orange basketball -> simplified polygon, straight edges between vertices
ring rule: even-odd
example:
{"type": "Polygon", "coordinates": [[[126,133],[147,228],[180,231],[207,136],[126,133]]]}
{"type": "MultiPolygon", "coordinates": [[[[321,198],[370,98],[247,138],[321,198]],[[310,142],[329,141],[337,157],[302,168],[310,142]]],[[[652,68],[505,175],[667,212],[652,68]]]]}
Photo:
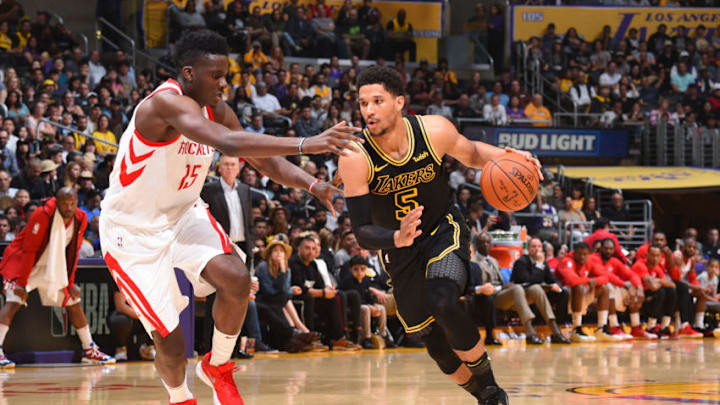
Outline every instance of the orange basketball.
{"type": "Polygon", "coordinates": [[[530,204],[535,199],[539,185],[539,179],[536,167],[522,155],[515,153],[507,153],[497,159],[486,163],[482,170],[480,182],[483,195],[487,202],[498,210],[510,212],[521,210],[530,204]]]}

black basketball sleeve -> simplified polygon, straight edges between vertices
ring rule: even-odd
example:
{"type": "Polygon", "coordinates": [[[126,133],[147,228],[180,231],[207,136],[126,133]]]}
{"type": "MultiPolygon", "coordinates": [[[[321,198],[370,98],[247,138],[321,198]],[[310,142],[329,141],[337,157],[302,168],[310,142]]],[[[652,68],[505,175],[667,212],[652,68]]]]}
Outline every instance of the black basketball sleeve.
{"type": "Polygon", "coordinates": [[[395,248],[394,235],[395,230],[390,229],[372,224],[371,205],[369,193],[364,195],[346,198],[353,231],[361,247],[371,250],[383,250],[395,248]]]}

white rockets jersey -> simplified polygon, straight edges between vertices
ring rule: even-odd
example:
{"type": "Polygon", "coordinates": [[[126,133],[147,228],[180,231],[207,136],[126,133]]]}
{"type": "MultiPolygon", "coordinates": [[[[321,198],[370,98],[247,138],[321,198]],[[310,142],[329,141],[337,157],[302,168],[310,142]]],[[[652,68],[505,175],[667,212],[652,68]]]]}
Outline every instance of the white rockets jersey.
{"type": "MultiPolygon", "coordinates": [[[[181,134],[171,141],[163,142],[151,142],[145,139],[135,127],[137,107],[121,139],[118,152],[110,178],[110,184],[101,205],[103,218],[122,226],[155,232],[168,229],[174,226],[184,213],[197,202],[212,160],[215,148],[195,142],[181,134]]],[[[137,106],[161,91],[174,91],[182,96],[182,87],[175,81],[171,79],[162,84],[137,106]]],[[[212,120],[212,110],[207,106],[202,109],[205,117],[212,120]]]]}

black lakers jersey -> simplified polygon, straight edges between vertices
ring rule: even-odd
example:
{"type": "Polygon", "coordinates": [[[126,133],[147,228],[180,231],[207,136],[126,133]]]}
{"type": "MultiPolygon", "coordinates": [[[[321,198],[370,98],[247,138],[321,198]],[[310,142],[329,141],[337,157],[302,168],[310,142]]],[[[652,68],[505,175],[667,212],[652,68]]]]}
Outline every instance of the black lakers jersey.
{"type": "Polygon", "coordinates": [[[422,238],[429,235],[437,226],[441,219],[446,216],[452,203],[448,175],[443,168],[441,161],[434,151],[420,115],[403,117],[407,129],[408,145],[408,153],[400,160],[394,160],[381,149],[367,129],[362,132],[366,142],[359,146],[370,167],[368,182],[371,200],[372,223],[390,229],[399,229],[402,218],[417,206],[424,206],[421,222],[422,238]]]}

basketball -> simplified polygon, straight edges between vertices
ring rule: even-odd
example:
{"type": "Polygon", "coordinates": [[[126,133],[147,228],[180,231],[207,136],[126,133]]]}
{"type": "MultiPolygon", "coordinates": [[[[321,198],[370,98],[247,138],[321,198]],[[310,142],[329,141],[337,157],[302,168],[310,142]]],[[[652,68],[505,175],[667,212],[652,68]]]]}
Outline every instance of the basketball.
{"type": "Polygon", "coordinates": [[[482,170],[480,183],[483,195],[487,202],[495,208],[502,211],[511,212],[520,210],[526,207],[535,199],[539,185],[539,177],[535,166],[522,155],[515,153],[506,153],[499,158],[486,163],[482,170]]]}

